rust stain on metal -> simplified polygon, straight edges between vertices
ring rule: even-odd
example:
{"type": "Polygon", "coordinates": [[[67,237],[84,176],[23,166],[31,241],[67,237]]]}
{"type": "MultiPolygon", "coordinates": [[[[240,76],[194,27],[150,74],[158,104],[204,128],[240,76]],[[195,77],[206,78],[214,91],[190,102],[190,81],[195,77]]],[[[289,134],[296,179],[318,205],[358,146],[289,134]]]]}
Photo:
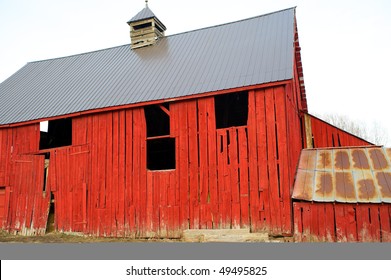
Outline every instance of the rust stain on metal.
{"type": "Polygon", "coordinates": [[[330,197],[333,191],[333,181],[331,173],[323,173],[325,174],[321,174],[317,179],[317,187],[316,192],[317,196],[324,197],[330,197]]]}
{"type": "Polygon", "coordinates": [[[313,186],[314,171],[299,170],[297,174],[294,191],[293,192],[292,197],[296,199],[298,199],[310,201],[312,200],[312,191],[313,189],[312,184],[313,186]]]}
{"type": "Polygon", "coordinates": [[[383,198],[391,198],[391,173],[389,172],[377,172],[376,175],[377,181],[380,187],[380,191],[383,198]]]}
{"type": "Polygon", "coordinates": [[[354,149],[352,152],[353,163],[353,167],[360,169],[370,169],[370,167],[368,159],[363,149],[354,149]]]}
{"type": "Polygon", "coordinates": [[[370,149],[369,152],[371,160],[373,164],[374,169],[377,170],[385,169],[389,168],[389,165],[384,154],[383,155],[382,149],[378,148],[374,149],[370,149]]]}
{"type": "Polygon", "coordinates": [[[348,151],[337,151],[335,157],[335,166],[337,169],[344,170],[350,169],[350,165],[349,156],[347,152],[348,151]]]}
{"type": "Polygon", "coordinates": [[[306,150],[305,158],[301,157],[301,167],[298,171],[294,188],[294,198],[305,200],[322,202],[327,201],[334,201],[350,203],[355,203],[359,202],[368,203],[376,203],[387,202],[391,203],[391,148],[369,147],[356,148],[332,149],[320,149],[306,150]]]}
{"type": "Polygon", "coordinates": [[[375,200],[377,196],[375,187],[374,182],[373,180],[369,179],[358,180],[358,196],[359,200],[365,200],[370,201],[375,200]]]}
{"type": "Polygon", "coordinates": [[[320,169],[331,169],[331,152],[329,151],[323,150],[325,151],[319,151],[318,161],[317,168],[320,169]]]}
{"type": "Polygon", "coordinates": [[[344,201],[349,202],[354,201],[356,200],[354,183],[352,175],[350,172],[336,172],[336,199],[339,201],[344,201]]]}

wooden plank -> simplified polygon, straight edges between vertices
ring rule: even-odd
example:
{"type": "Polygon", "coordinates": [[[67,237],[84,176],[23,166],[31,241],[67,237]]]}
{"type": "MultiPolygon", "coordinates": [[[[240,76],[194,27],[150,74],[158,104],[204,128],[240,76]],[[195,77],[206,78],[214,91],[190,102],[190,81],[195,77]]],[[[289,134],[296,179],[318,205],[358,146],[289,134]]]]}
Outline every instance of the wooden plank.
{"type": "Polygon", "coordinates": [[[303,229],[302,234],[303,238],[302,240],[303,242],[307,242],[311,241],[311,231],[312,233],[311,224],[311,207],[310,203],[303,203],[302,206],[302,227],[303,229]]]}
{"type": "MultiPolygon", "coordinates": [[[[291,225],[292,214],[291,211],[291,201],[290,184],[289,177],[290,169],[288,157],[288,146],[287,123],[287,117],[286,113],[287,109],[286,104],[286,95],[285,88],[281,86],[276,88],[274,92],[275,95],[276,117],[277,149],[278,149],[278,166],[277,173],[279,177],[278,183],[279,187],[279,193],[281,212],[280,211],[281,221],[281,233],[288,235],[290,235],[292,230],[291,225]]],[[[300,132],[295,132],[296,137],[300,137],[300,132]]]]}
{"type": "Polygon", "coordinates": [[[231,210],[232,212],[232,216],[231,218],[232,222],[231,228],[235,228],[239,229],[241,226],[240,195],[239,172],[239,160],[238,162],[239,147],[238,130],[244,130],[244,128],[237,128],[233,127],[229,129],[230,133],[230,137],[229,152],[228,150],[230,161],[229,168],[229,172],[231,191],[231,198],[230,200],[232,204],[231,210]]]}
{"type": "Polygon", "coordinates": [[[329,203],[325,203],[325,208],[326,228],[326,241],[331,242],[337,241],[336,240],[336,235],[335,228],[336,230],[335,221],[335,210],[334,206],[336,205],[329,203]]]}
{"type": "Polygon", "coordinates": [[[112,236],[118,236],[118,233],[121,221],[119,219],[119,208],[120,204],[119,193],[119,156],[120,158],[119,152],[120,146],[119,131],[120,127],[119,118],[119,112],[115,111],[112,115],[112,146],[112,170],[111,174],[112,178],[111,214],[111,226],[112,236]]]}
{"type": "Polygon", "coordinates": [[[208,133],[207,104],[205,99],[201,99],[197,101],[198,123],[198,139],[199,161],[199,190],[201,210],[200,215],[200,229],[207,229],[207,220],[208,220],[207,213],[203,212],[206,204],[210,202],[208,180],[208,143],[208,133]]]}
{"type": "Polygon", "coordinates": [[[203,99],[206,104],[207,117],[208,151],[208,179],[210,198],[209,197],[211,208],[212,216],[213,228],[220,228],[219,210],[219,206],[217,180],[217,154],[218,150],[216,140],[215,110],[214,107],[214,98],[211,97],[203,99]]]}
{"type": "Polygon", "coordinates": [[[98,186],[99,198],[99,202],[98,208],[102,209],[106,207],[106,166],[107,156],[106,158],[107,152],[107,123],[106,114],[101,114],[103,115],[99,115],[98,142],[96,143],[98,147],[97,153],[98,163],[97,161],[98,167],[98,177],[99,181],[98,186]]]}
{"type": "MultiPolygon", "coordinates": [[[[146,219],[147,209],[146,210],[147,188],[147,181],[146,183],[147,175],[147,170],[146,147],[146,125],[145,116],[143,110],[142,110],[139,115],[140,117],[139,121],[140,125],[140,136],[141,140],[140,144],[140,175],[141,201],[142,209],[141,207],[142,215],[141,213],[142,220],[145,224],[146,219]]],[[[144,225],[142,228],[146,228],[144,225]]],[[[143,236],[146,236],[145,232],[143,236]]]]}
{"type": "Polygon", "coordinates": [[[223,143],[224,147],[224,154],[223,169],[224,183],[223,206],[223,221],[225,221],[225,228],[231,228],[232,226],[232,210],[231,203],[232,191],[232,187],[230,173],[230,160],[229,156],[230,144],[229,145],[230,138],[229,129],[226,129],[225,131],[223,143]]]}
{"type": "MultiPolygon", "coordinates": [[[[134,177],[133,170],[134,172],[133,163],[133,141],[134,143],[133,134],[133,110],[126,110],[125,113],[125,168],[124,172],[125,176],[125,209],[129,209],[132,205],[134,208],[134,202],[133,197],[134,193],[133,184],[133,175],[134,177]]],[[[130,212],[129,210],[125,216],[125,229],[126,235],[131,234],[134,230],[135,225],[134,222],[134,210],[133,213],[133,217],[130,216],[130,212]],[[133,223],[130,222],[133,221],[133,223]]]]}
{"type": "Polygon", "coordinates": [[[82,145],[87,143],[87,118],[89,118],[85,116],[83,117],[72,118],[72,145],[82,145]]]}
{"type": "Polygon", "coordinates": [[[391,242],[391,223],[390,225],[391,219],[391,214],[390,209],[391,211],[391,206],[383,204],[382,203],[379,207],[380,215],[380,219],[381,237],[381,241],[384,242],[391,242]]]}
{"type": "Polygon", "coordinates": [[[101,132],[106,134],[105,138],[106,140],[106,148],[105,153],[101,156],[105,164],[105,177],[103,178],[105,185],[104,194],[105,206],[105,210],[103,211],[104,215],[104,219],[102,223],[104,228],[104,232],[105,236],[111,236],[112,230],[112,226],[113,215],[112,211],[113,207],[112,203],[113,187],[113,112],[109,112],[105,115],[106,129],[101,132]]]}
{"type": "Polygon", "coordinates": [[[347,231],[347,240],[353,242],[358,241],[357,230],[356,209],[356,205],[346,204],[344,206],[345,215],[347,223],[346,229],[347,231]]]}
{"type": "Polygon", "coordinates": [[[159,205],[155,205],[154,206],[153,200],[159,200],[156,198],[154,198],[154,187],[158,188],[158,187],[160,183],[159,178],[159,174],[152,174],[154,173],[149,171],[148,173],[147,171],[146,192],[146,200],[145,211],[147,212],[145,216],[146,221],[145,224],[145,233],[147,237],[152,237],[149,235],[153,232],[154,226],[154,222],[156,214],[159,210],[159,205]]]}
{"type": "MultiPolygon", "coordinates": [[[[262,227],[259,214],[264,209],[260,209],[259,204],[260,206],[259,195],[260,191],[258,173],[259,173],[258,166],[258,145],[258,141],[264,141],[264,139],[257,139],[257,133],[258,125],[262,127],[263,123],[258,123],[257,117],[257,113],[256,91],[249,91],[248,100],[248,155],[245,149],[245,147],[241,145],[247,145],[247,139],[244,139],[244,135],[240,135],[240,142],[241,148],[240,152],[241,188],[241,197],[243,197],[242,210],[246,223],[249,223],[248,218],[245,208],[246,199],[250,203],[251,215],[251,229],[254,231],[260,230],[262,227]]],[[[263,156],[265,159],[265,154],[263,156]]]]}
{"type": "MultiPolygon", "coordinates": [[[[117,222],[118,226],[117,228],[118,232],[118,236],[125,236],[125,225],[126,193],[126,131],[125,120],[126,116],[124,110],[119,112],[119,147],[118,154],[119,152],[118,161],[119,168],[118,173],[118,203],[117,222]]],[[[128,139],[131,141],[131,138],[128,139]]]]}
{"type": "Polygon", "coordinates": [[[170,172],[165,172],[161,174],[162,175],[162,183],[159,187],[160,189],[160,193],[158,199],[158,203],[160,203],[161,207],[160,217],[158,217],[159,225],[159,231],[164,237],[168,237],[168,229],[174,226],[174,222],[170,220],[170,215],[168,206],[169,204],[169,193],[170,183],[172,171],[168,171],[170,172]]]}
{"type": "Polygon", "coordinates": [[[224,174],[224,162],[226,159],[226,157],[224,153],[224,145],[223,141],[225,132],[224,130],[217,130],[217,174],[218,202],[218,220],[219,228],[224,228],[226,225],[225,219],[223,217],[223,212],[225,211],[224,206],[225,183],[224,174]]]}
{"type": "Polygon", "coordinates": [[[100,183],[99,174],[100,169],[99,156],[99,126],[100,128],[99,121],[99,115],[94,115],[92,118],[92,136],[91,141],[92,145],[91,154],[91,184],[90,201],[90,205],[89,209],[90,217],[88,225],[89,225],[89,232],[92,233],[98,234],[98,226],[97,213],[96,209],[100,207],[99,196],[100,183]]]}
{"type": "Polygon", "coordinates": [[[276,122],[275,99],[274,89],[266,89],[265,94],[266,108],[268,108],[268,113],[266,114],[267,142],[267,150],[269,182],[270,192],[270,198],[273,203],[270,203],[271,221],[271,232],[276,233],[280,233],[282,228],[281,219],[281,215],[280,202],[280,195],[278,186],[277,161],[277,153],[276,149],[277,147],[276,122]]]}
{"type": "Polygon", "coordinates": [[[135,208],[134,204],[132,204],[127,207],[128,212],[127,213],[127,220],[129,228],[130,229],[126,232],[126,236],[133,237],[131,238],[136,238],[137,236],[136,221],[136,217],[135,208]]]}
{"type": "Polygon", "coordinates": [[[158,217],[159,215],[159,227],[158,225],[159,231],[159,237],[161,238],[165,238],[169,237],[168,232],[169,232],[168,230],[170,227],[168,223],[169,219],[169,208],[166,206],[160,206],[157,208],[159,212],[158,217]]]}
{"type": "Polygon", "coordinates": [[[293,221],[294,225],[294,229],[293,233],[294,239],[296,242],[302,242],[303,236],[303,227],[302,214],[302,210],[301,203],[297,202],[294,202],[293,205],[294,220],[293,221]]]}
{"type": "Polygon", "coordinates": [[[373,205],[374,204],[368,206],[368,207],[370,210],[370,229],[371,241],[374,242],[379,242],[381,241],[380,228],[380,224],[379,207],[377,204],[373,205]]]}
{"type": "Polygon", "coordinates": [[[178,186],[179,186],[178,181],[177,170],[176,172],[172,172],[170,175],[170,184],[171,190],[172,188],[175,193],[175,197],[174,204],[170,204],[170,210],[169,208],[170,218],[170,224],[172,227],[172,229],[169,234],[170,237],[176,237],[180,235],[181,234],[180,227],[180,205],[178,201],[179,197],[179,193],[178,186]]]}
{"type": "Polygon", "coordinates": [[[260,90],[255,92],[256,109],[257,145],[258,172],[259,197],[259,208],[251,207],[251,220],[257,219],[258,215],[258,210],[260,214],[259,217],[261,224],[257,226],[260,229],[264,229],[271,227],[271,211],[270,200],[271,202],[270,185],[268,171],[268,151],[267,147],[268,143],[266,119],[266,94],[265,90],[260,90]]]}
{"type": "Polygon", "coordinates": [[[336,236],[337,242],[346,242],[347,240],[347,220],[345,215],[344,206],[345,205],[339,204],[335,204],[335,208],[334,206],[335,211],[336,229],[336,236]]]}
{"type": "MultiPolygon", "coordinates": [[[[254,230],[254,231],[258,229],[257,225],[259,221],[257,216],[252,218],[257,218],[253,220],[254,224],[254,228],[252,224],[250,226],[250,216],[249,185],[249,165],[248,161],[249,157],[246,133],[246,129],[238,129],[239,154],[239,170],[240,192],[240,199],[241,227],[244,228],[250,228],[254,230]]],[[[256,198],[252,197],[252,202],[251,206],[254,210],[254,215],[259,212],[258,203],[258,192],[256,187],[255,197],[256,198]]],[[[258,182],[252,182],[256,184],[258,182]]],[[[251,174],[251,168],[250,171],[251,174]]],[[[257,176],[257,174],[254,175],[257,176]]]]}
{"type": "Polygon", "coordinates": [[[162,172],[149,172],[147,173],[152,173],[153,177],[152,194],[153,198],[152,205],[152,231],[156,234],[160,234],[161,229],[160,228],[162,220],[161,219],[161,214],[165,215],[165,210],[161,211],[163,206],[163,208],[166,208],[167,203],[165,198],[163,197],[166,195],[164,189],[166,188],[165,175],[167,175],[162,172]]]}
{"type": "Polygon", "coordinates": [[[359,204],[356,209],[357,215],[357,221],[358,241],[361,242],[366,242],[370,241],[370,223],[368,206],[364,204],[363,205],[359,204]]]}
{"type": "Polygon", "coordinates": [[[141,150],[141,129],[139,123],[141,111],[137,109],[134,109],[132,122],[133,128],[133,164],[132,169],[133,167],[132,175],[133,183],[132,181],[133,189],[133,206],[135,218],[134,226],[135,230],[134,230],[136,237],[139,237],[142,225],[141,216],[141,211],[143,211],[141,207],[141,193],[140,180],[141,154],[140,156],[141,150]]]}
{"type": "Polygon", "coordinates": [[[189,152],[187,133],[188,133],[187,111],[184,103],[179,103],[175,106],[177,110],[175,116],[177,118],[179,131],[178,144],[178,150],[179,170],[178,174],[179,178],[180,202],[180,229],[186,229],[190,227],[188,223],[189,219],[189,184],[188,180],[189,168],[188,164],[189,152]]]}
{"type": "Polygon", "coordinates": [[[319,241],[323,241],[323,243],[326,239],[326,215],[325,204],[323,203],[317,203],[316,206],[316,214],[318,222],[317,221],[318,227],[318,237],[319,241]]]}
{"type": "Polygon", "coordinates": [[[69,154],[64,150],[62,151],[64,155],[62,163],[62,169],[65,172],[61,175],[64,177],[64,188],[63,188],[65,195],[66,199],[66,203],[63,204],[65,209],[65,216],[66,222],[65,224],[66,226],[64,230],[70,232],[73,230],[73,225],[74,221],[73,214],[74,210],[73,195],[76,190],[75,190],[71,180],[72,179],[70,175],[71,175],[69,171],[69,166],[72,166],[70,161],[69,154]]]}
{"type": "Polygon", "coordinates": [[[3,229],[8,230],[9,228],[9,223],[10,215],[9,211],[10,207],[10,187],[6,187],[5,190],[5,199],[4,204],[5,208],[4,209],[4,213],[2,227],[3,229]]]}
{"type": "Polygon", "coordinates": [[[31,181],[25,182],[24,181],[25,187],[24,191],[25,190],[22,194],[25,198],[25,208],[22,215],[23,215],[24,225],[22,226],[29,229],[31,226],[32,215],[33,209],[36,190],[37,186],[36,183],[38,180],[37,175],[38,175],[35,171],[40,171],[36,169],[35,162],[34,158],[31,158],[31,164],[29,164],[27,173],[28,172],[31,177],[31,181]]]}
{"type": "Polygon", "coordinates": [[[319,237],[319,218],[318,214],[319,208],[320,208],[318,204],[312,203],[309,204],[310,208],[310,212],[309,214],[311,218],[311,224],[310,226],[311,230],[310,235],[311,233],[311,241],[318,241],[319,237]]]}
{"type": "Polygon", "coordinates": [[[137,134],[134,130],[134,137],[139,138],[138,147],[135,146],[134,151],[138,148],[139,150],[139,165],[137,165],[137,169],[139,181],[139,208],[135,211],[140,211],[137,213],[139,216],[139,222],[138,226],[140,237],[147,237],[148,228],[147,223],[147,199],[148,201],[147,192],[147,185],[146,162],[146,133],[145,118],[143,109],[140,109],[134,112],[134,124],[137,124],[138,128],[137,134]]]}
{"type": "Polygon", "coordinates": [[[188,101],[186,105],[187,109],[188,131],[187,131],[189,147],[189,179],[190,211],[189,213],[190,217],[190,228],[198,229],[200,228],[199,221],[199,182],[198,178],[199,174],[198,169],[198,154],[197,115],[196,101],[189,102],[188,101]]]}

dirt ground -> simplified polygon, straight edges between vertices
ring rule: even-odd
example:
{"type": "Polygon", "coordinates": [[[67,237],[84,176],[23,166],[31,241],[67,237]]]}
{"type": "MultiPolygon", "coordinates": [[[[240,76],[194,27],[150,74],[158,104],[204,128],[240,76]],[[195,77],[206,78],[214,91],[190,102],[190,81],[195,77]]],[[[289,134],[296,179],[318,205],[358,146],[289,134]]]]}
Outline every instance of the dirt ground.
{"type": "Polygon", "coordinates": [[[76,234],[53,232],[48,233],[43,236],[31,236],[13,235],[0,230],[0,243],[97,243],[128,242],[134,242],[138,243],[143,242],[163,242],[167,243],[190,242],[271,242],[275,243],[288,242],[294,242],[293,237],[271,237],[264,233],[229,233],[229,230],[203,230],[187,233],[185,230],[181,239],[162,239],[156,238],[144,239],[104,237],[99,237],[76,234]]]}
{"type": "Polygon", "coordinates": [[[97,237],[80,235],[68,234],[53,232],[47,234],[43,236],[30,236],[12,235],[0,230],[0,243],[82,243],[115,242],[179,242],[182,240],[176,239],[139,239],[127,238],[97,237]]]}

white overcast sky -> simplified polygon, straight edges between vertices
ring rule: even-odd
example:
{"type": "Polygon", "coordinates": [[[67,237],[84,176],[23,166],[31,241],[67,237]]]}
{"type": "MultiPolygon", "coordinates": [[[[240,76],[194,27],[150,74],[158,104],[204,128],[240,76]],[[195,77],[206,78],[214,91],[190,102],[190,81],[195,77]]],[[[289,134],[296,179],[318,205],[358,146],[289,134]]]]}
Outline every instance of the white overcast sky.
{"type": "MultiPolygon", "coordinates": [[[[214,0],[181,1],[177,0],[149,0],[149,7],[167,28],[166,35],[178,33],[243,19],[291,7],[297,6],[297,17],[309,111],[314,114],[342,114],[370,126],[375,122],[380,123],[391,138],[391,87],[389,83],[391,79],[391,0],[373,0],[369,1],[357,0],[242,0],[238,1],[214,0]]],[[[71,55],[130,43],[128,21],[146,5],[143,0],[0,0],[0,83],[28,62],[71,55]]],[[[391,140],[386,144],[391,145],[391,140]]]]}

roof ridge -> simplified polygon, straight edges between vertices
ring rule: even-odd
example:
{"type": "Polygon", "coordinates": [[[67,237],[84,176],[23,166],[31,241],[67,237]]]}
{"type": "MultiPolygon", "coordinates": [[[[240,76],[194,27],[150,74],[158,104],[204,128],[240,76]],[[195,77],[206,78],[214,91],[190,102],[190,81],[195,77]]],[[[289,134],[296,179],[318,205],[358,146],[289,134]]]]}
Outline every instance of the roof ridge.
{"type": "Polygon", "coordinates": [[[179,35],[193,32],[202,30],[207,29],[218,27],[226,25],[233,24],[244,21],[250,20],[267,16],[278,13],[290,10],[292,10],[296,9],[297,6],[293,6],[293,7],[288,8],[272,12],[247,18],[233,21],[214,25],[196,29],[191,30],[169,35],[164,36],[164,38],[169,37],[175,36],[179,35]]]}

